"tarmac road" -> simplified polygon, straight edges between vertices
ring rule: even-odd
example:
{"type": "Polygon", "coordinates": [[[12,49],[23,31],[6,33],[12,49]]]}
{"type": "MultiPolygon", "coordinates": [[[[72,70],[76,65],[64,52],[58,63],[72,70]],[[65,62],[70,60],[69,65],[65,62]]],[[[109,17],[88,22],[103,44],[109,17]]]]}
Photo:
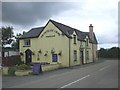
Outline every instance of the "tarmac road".
{"type": "Polygon", "coordinates": [[[49,72],[44,73],[40,75],[22,76],[23,77],[7,76],[3,76],[3,88],[59,88],[57,89],[66,88],[118,88],[118,60],[105,60],[100,62],[94,63],[78,66],[73,67],[64,69],[61,69],[49,72]]]}

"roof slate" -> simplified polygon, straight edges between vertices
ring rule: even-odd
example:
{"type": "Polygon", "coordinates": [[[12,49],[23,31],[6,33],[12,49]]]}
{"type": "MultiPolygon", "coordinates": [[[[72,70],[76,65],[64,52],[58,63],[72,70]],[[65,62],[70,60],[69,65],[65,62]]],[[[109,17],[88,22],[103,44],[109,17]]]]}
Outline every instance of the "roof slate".
{"type": "Polygon", "coordinates": [[[20,37],[20,39],[30,38],[34,38],[39,36],[39,35],[42,31],[44,27],[36,27],[38,28],[33,28],[29,31],[25,33],[25,34],[20,37]]]}
{"type": "MultiPolygon", "coordinates": [[[[78,30],[66,25],[60,23],[53,20],[48,20],[50,21],[60,30],[62,30],[60,31],[64,34],[69,38],[73,38],[71,36],[73,33],[75,31],[78,37],[78,41],[79,40],[82,41],[80,40],[84,41],[84,40],[87,35],[90,39],[89,34],[89,32],[83,32],[78,30]]],[[[31,38],[33,38],[38,37],[41,33],[43,31],[44,27],[39,27],[37,28],[33,28],[29,31],[20,37],[20,39],[31,38]]],[[[94,33],[94,40],[95,41],[91,42],[97,44],[98,43],[96,37],[94,33]]]]}

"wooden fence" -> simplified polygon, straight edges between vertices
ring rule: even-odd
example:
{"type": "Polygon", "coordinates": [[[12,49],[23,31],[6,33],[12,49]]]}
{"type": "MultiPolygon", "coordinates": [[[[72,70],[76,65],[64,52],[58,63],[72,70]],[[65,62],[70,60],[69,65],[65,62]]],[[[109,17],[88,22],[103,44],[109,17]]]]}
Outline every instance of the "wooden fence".
{"type": "Polygon", "coordinates": [[[2,58],[2,66],[13,66],[17,64],[20,64],[21,62],[21,60],[20,55],[13,55],[15,56],[3,57],[2,58]]]}

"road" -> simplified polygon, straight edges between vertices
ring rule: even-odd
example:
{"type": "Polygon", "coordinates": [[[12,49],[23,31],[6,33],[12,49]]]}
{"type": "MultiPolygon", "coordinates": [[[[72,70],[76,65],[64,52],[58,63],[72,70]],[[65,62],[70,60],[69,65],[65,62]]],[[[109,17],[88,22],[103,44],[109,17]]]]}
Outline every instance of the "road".
{"type": "Polygon", "coordinates": [[[22,76],[23,77],[7,76],[3,76],[3,88],[59,88],[57,89],[66,88],[118,88],[118,61],[116,60],[104,60],[106,61],[101,61],[94,63],[78,66],[73,67],[64,69],[61,69],[44,73],[40,75],[22,76]]]}

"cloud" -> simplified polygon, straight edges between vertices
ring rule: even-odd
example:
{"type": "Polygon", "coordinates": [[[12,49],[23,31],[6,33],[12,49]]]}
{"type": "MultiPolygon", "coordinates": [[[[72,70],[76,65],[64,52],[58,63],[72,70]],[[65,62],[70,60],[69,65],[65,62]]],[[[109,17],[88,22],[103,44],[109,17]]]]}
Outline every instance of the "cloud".
{"type": "Polygon", "coordinates": [[[98,40],[98,41],[102,46],[103,42],[105,44],[110,43],[108,44],[118,43],[118,14],[117,14],[118,12],[117,7],[118,9],[118,4],[117,0],[115,1],[116,0],[111,1],[107,0],[85,0],[85,1],[82,6],[81,8],[83,9],[79,9],[79,8],[75,10],[73,10],[66,12],[65,13],[64,17],[61,17],[63,13],[60,14],[60,16],[57,16],[59,22],[60,21],[61,21],[71,26],[79,29],[80,30],[85,31],[89,31],[88,28],[89,24],[92,23],[94,27],[94,31],[98,40]],[[61,20],[59,19],[60,17],[64,19],[61,20]],[[71,18],[70,20],[69,22],[69,18],[71,18]],[[73,22],[75,23],[70,23],[73,22]],[[75,13],[72,13],[73,12],[75,13]],[[72,16],[69,16],[70,15],[72,16]]]}
{"type": "Polygon", "coordinates": [[[2,16],[3,22],[11,23],[20,25],[25,26],[32,25],[36,22],[39,21],[43,22],[43,21],[47,20],[53,16],[59,15],[58,14],[70,9],[74,8],[75,6],[74,4],[66,2],[67,3],[48,2],[3,2],[2,5],[2,16]]]}
{"type": "MultiPolygon", "coordinates": [[[[3,22],[9,24],[16,26],[17,26],[16,29],[17,32],[19,28],[18,27],[22,25],[22,29],[20,30],[25,30],[27,31],[34,27],[45,25],[49,18],[53,19],[57,21],[72,27],[78,29],[82,31],[89,31],[89,24],[92,23],[94,27],[94,31],[98,40],[100,47],[108,47],[112,46],[117,45],[118,41],[118,29],[120,29],[118,21],[120,22],[120,21],[118,18],[118,14],[120,11],[118,12],[118,1],[116,0],[78,0],[81,2],[74,2],[76,3],[70,2],[55,2],[57,3],[49,2],[29,2],[25,3],[19,2],[15,3],[15,2],[10,3],[6,2],[3,2],[2,10],[3,18],[3,22]],[[30,27],[28,28],[24,27],[26,26],[30,27]]],[[[119,30],[119,34],[120,36],[120,32],[119,30]]]]}

